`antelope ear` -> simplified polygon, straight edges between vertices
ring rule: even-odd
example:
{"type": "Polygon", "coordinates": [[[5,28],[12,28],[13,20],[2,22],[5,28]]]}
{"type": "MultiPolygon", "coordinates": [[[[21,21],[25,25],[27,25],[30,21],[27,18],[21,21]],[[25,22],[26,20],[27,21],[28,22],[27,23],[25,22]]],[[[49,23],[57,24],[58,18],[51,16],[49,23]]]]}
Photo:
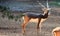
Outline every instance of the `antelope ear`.
{"type": "Polygon", "coordinates": [[[51,8],[46,9],[49,10],[51,10],[51,8]]]}
{"type": "Polygon", "coordinates": [[[49,11],[48,15],[51,15],[51,12],[49,11]]]}

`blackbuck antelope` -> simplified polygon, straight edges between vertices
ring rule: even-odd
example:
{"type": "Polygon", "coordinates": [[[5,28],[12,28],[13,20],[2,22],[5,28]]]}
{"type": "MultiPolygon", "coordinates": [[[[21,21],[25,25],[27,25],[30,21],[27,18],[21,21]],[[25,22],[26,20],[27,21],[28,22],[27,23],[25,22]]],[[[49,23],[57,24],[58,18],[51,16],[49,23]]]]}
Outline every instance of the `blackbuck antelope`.
{"type": "MultiPolygon", "coordinates": [[[[41,32],[41,27],[42,25],[40,24],[48,18],[48,14],[50,9],[49,10],[48,1],[47,3],[47,7],[46,7],[40,3],[39,4],[43,7],[45,8],[41,11],[45,12],[42,14],[38,14],[31,12],[33,13],[26,13],[24,17],[23,15],[24,19],[24,21],[22,25],[23,32],[25,32],[25,28],[28,22],[32,19],[35,21],[35,19],[38,19],[37,29],[39,29],[39,23],[40,25],[40,30],[41,32]]],[[[33,22],[32,20],[31,22],[33,22]]],[[[36,20],[36,22],[37,22],[37,21],[36,20]]]]}

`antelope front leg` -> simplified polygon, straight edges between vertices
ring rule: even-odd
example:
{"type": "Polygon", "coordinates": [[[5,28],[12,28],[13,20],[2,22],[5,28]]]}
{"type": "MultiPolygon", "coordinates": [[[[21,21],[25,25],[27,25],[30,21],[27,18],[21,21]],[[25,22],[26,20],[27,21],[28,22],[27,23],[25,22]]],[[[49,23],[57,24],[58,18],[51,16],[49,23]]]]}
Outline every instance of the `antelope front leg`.
{"type": "Polygon", "coordinates": [[[38,19],[37,29],[39,29],[39,26],[41,19],[38,19]]]}
{"type": "Polygon", "coordinates": [[[42,28],[41,21],[39,27],[40,25],[40,33],[41,31],[41,26],[42,28]]]}
{"type": "Polygon", "coordinates": [[[39,32],[39,28],[41,33],[41,26],[42,28],[41,23],[41,19],[38,19],[38,21],[37,28],[39,32]]]}

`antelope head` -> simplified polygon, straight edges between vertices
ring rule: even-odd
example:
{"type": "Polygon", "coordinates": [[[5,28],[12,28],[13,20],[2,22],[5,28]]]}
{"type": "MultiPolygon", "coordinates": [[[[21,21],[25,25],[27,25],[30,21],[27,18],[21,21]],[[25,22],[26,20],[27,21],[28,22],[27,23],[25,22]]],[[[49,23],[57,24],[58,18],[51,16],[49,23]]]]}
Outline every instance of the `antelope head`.
{"type": "Polygon", "coordinates": [[[44,11],[44,14],[48,12],[48,15],[50,15],[50,12],[51,8],[49,8],[48,1],[48,0],[46,2],[46,7],[38,1],[39,2],[39,6],[40,4],[43,8],[42,7],[42,11],[44,11]]]}

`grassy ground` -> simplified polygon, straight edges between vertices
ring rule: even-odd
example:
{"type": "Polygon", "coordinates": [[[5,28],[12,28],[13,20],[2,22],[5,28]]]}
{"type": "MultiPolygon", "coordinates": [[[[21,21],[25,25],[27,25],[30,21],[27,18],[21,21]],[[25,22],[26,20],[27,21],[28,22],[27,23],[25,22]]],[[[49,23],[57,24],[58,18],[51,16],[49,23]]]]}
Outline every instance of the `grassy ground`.
{"type": "MultiPolygon", "coordinates": [[[[6,23],[10,21],[5,21],[0,23],[0,27],[9,27],[7,28],[0,28],[0,36],[48,36],[52,36],[52,30],[56,27],[60,26],[60,22],[58,21],[60,21],[60,17],[58,16],[50,16],[43,24],[42,22],[43,27],[42,25],[42,30],[41,34],[39,30],[38,32],[36,28],[37,23],[31,23],[29,22],[26,28],[26,32],[25,35],[23,35],[21,31],[22,31],[21,28],[22,30],[21,25],[21,24],[16,23],[14,22],[15,23],[11,22],[7,24],[2,24],[5,22],[6,23]],[[12,23],[13,23],[13,24],[12,25],[12,23]],[[8,24],[9,24],[9,25],[8,26],[8,24]]],[[[1,19],[0,18],[0,20],[1,20],[1,19]]]]}

